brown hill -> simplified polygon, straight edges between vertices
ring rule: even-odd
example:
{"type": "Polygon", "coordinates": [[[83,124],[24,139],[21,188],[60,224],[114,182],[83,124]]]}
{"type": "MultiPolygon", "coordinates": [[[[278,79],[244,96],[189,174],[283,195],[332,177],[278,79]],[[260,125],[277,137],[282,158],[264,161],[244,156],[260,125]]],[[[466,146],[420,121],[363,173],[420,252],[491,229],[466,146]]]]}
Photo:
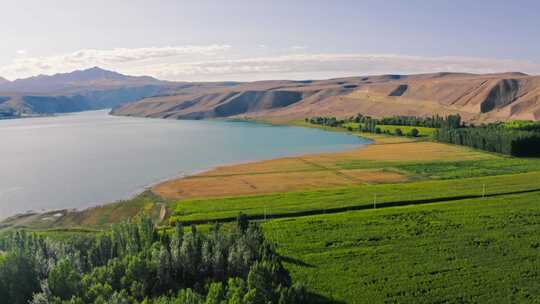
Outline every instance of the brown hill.
{"type": "Polygon", "coordinates": [[[113,110],[114,114],[140,116],[187,119],[231,117],[262,118],[276,120],[302,119],[313,116],[330,116],[345,117],[360,113],[374,116],[407,115],[427,116],[438,114],[460,113],[466,120],[485,121],[516,119],[540,120],[540,76],[530,76],[520,73],[490,74],[483,75],[450,73],[438,73],[434,74],[367,76],[314,81],[264,81],[248,83],[204,83],[181,88],[166,96],[148,98],[113,110]]]}

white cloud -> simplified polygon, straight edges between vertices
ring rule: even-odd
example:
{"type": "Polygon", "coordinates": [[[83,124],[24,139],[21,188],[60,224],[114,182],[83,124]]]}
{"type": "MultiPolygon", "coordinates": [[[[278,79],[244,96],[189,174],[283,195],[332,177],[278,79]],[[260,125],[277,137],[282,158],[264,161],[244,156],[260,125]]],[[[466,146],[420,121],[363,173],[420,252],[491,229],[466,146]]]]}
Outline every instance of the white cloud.
{"type": "Polygon", "coordinates": [[[270,57],[208,61],[149,66],[149,70],[153,70],[156,76],[167,79],[180,80],[223,80],[227,79],[240,80],[263,79],[297,79],[324,78],[394,73],[399,74],[428,73],[445,71],[452,72],[491,73],[513,71],[520,71],[533,74],[540,72],[540,64],[524,61],[459,57],[428,57],[397,55],[365,54],[293,54],[270,57]]]}
{"type": "Polygon", "coordinates": [[[65,72],[73,70],[95,66],[101,66],[114,69],[115,67],[126,64],[143,65],[147,62],[154,60],[163,60],[169,58],[175,58],[199,56],[212,56],[218,53],[228,51],[231,47],[228,45],[216,45],[196,46],[160,47],[138,48],[117,48],[108,50],[90,49],[79,50],[71,53],[53,56],[35,57],[25,56],[27,51],[21,50],[16,53],[20,55],[14,59],[13,63],[7,66],[0,68],[0,74],[15,77],[25,77],[42,73],[52,73],[65,72]]]}
{"type": "Polygon", "coordinates": [[[16,54],[20,56],[24,56],[27,55],[28,51],[24,49],[19,49],[21,50],[17,50],[16,53],[16,54]]]}
{"type": "Polygon", "coordinates": [[[506,59],[498,59],[463,57],[432,57],[391,54],[324,53],[293,52],[279,55],[268,49],[264,54],[273,54],[262,57],[250,57],[246,50],[231,50],[230,45],[217,45],[138,48],[133,49],[121,48],[106,50],[86,49],[62,55],[44,57],[20,56],[16,57],[11,65],[0,67],[0,75],[10,78],[25,77],[42,73],[49,74],[96,66],[116,70],[122,73],[137,75],[148,75],[167,80],[198,81],[239,80],[243,81],[267,79],[312,79],[379,74],[406,74],[440,72],[453,72],[490,73],[513,71],[519,71],[537,75],[540,71],[540,64],[532,62],[506,59]]]}
{"type": "Polygon", "coordinates": [[[302,46],[296,45],[298,46],[292,46],[289,48],[293,51],[303,51],[307,49],[307,47],[306,46],[302,46]]]}

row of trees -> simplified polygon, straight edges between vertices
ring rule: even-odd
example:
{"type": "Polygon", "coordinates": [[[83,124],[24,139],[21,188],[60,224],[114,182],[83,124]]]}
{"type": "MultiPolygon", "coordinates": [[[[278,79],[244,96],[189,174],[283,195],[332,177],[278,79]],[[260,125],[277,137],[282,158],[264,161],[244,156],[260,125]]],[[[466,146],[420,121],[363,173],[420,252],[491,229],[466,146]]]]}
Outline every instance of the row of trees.
{"type": "Polygon", "coordinates": [[[65,240],[57,240],[22,231],[17,231],[0,238],[0,303],[62,304],[71,303],[240,303],[303,303],[308,301],[305,290],[300,284],[293,285],[290,277],[273,245],[265,239],[260,227],[247,221],[245,217],[239,217],[236,228],[224,233],[219,225],[214,225],[208,233],[199,233],[194,225],[185,233],[181,224],[177,223],[172,231],[158,231],[152,221],[145,217],[139,217],[134,220],[114,225],[110,231],[98,234],[73,236],[65,240]]]}
{"type": "Polygon", "coordinates": [[[359,114],[344,120],[339,120],[334,117],[316,117],[305,120],[311,123],[334,127],[346,127],[351,131],[355,130],[349,123],[356,123],[360,131],[380,134],[381,133],[403,136],[410,136],[415,137],[419,135],[419,131],[413,127],[407,134],[397,127],[392,134],[387,128],[383,130],[380,126],[385,125],[431,127],[438,129],[434,136],[435,141],[468,146],[478,149],[516,156],[540,156],[540,123],[528,121],[516,121],[504,123],[484,124],[477,126],[470,124],[466,126],[459,114],[443,117],[439,116],[425,117],[403,116],[395,116],[376,118],[359,114]]]}
{"type": "Polygon", "coordinates": [[[506,122],[502,124],[503,127],[514,130],[531,131],[540,132],[540,121],[532,121],[516,120],[514,121],[506,122]]]}
{"type": "MultiPolygon", "coordinates": [[[[412,126],[422,127],[437,128],[441,128],[445,126],[460,127],[462,123],[460,115],[452,115],[444,117],[437,115],[435,116],[427,117],[405,116],[393,116],[385,117],[378,119],[378,124],[389,125],[412,126]]],[[[354,120],[361,120],[366,117],[359,114],[354,120]]]]}
{"type": "Polygon", "coordinates": [[[335,117],[320,117],[306,118],[305,121],[313,124],[335,127],[341,127],[348,123],[356,123],[361,125],[368,130],[374,130],[376,125],[388,125],[411,126],[437,128],[441,128],[445,127],[450,128],[459,128],[463,126],[462,118],[459,114],[443,117],[438,115],[430,117],[402,116],[392,116],[379,118],[375,118],[361,114],[357,114],[356,116],[352,116],[346,119],[338,119],[335,117]]]}
{"type": "Polygon", "coordinates": [[[438,129],[434,136],[437,141],[467,146],[487,151],[522,157],[529,156],[540,156],[540,132],[529,131],[525,131],[507,128],[498,124],[484,126],[480,127],[446,128],[438,129]]]}
{"type": "Polygon", "coordinates": [[[420,134],[419,129],[413,128],[407,133],[403,132],[400,128],[396,128],[393,133],[388,129],[383,129],[377,125],[391,125],[414,126],[427,126],[449,124],[454,124],[461,125],[461,117],[457,116],[453,117],[443,118],[437,116],[430,118],[424,118],[404,116],[397,116],[387,117],[379,119],[359,114],[359,115],[340,120],[334,117],[320,117],[306,118],[306,122],[314,124],[332,127],[345,127],[350,131],[358,130],[363,132],[392,135],[418,137],[420,134]],[[357,124],[358,128],[353,128],[350,124],[352,123],[357,124]]]}
{"type": "Polygon", "coordinates": [[[324,126],[335,127],[341,127],[348,121],[344,120],[339,120],[335,117],[314,117],[312,118],[306,118],[305,121],[310,123],[324,126]]]}

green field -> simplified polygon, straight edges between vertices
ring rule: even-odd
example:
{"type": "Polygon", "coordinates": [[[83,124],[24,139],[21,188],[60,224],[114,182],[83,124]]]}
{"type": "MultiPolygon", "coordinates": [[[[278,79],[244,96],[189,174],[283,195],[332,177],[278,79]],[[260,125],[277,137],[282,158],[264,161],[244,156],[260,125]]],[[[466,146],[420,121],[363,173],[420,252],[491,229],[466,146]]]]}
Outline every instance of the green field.
{"type": "MultiPolygon", "coordinates": [[[[395,135],[395,130],[399,128],[405,135],[409,133],[413,129],[417,129],[419,132],[419,136],[422,137],[431,137],[434,133],[436,130],[436,128],[423,127],[413,126],[391,125],[379,125],[378,123],[377,128],[378,128],[382,129],[380,130],[384,132],[387,131],[391,133],[389,134],[395,135]]],[[[359,123],[347,123],[343,125],[346,128],[350,127],[354,130],[358,130],[360,125],[359,123]]]]}
{"type": "Polygon", "coordinates": [[[492,195],[535,190],[540,190],[540,172],[532,172],[530,173],[461,179],[428,181],[394,184],[372,185],[365,185],[317,190],[292,192],[275,194],[208,199],[201,199],[181,201],[172,204],[172,219],[181,221],[198,222],[233,219],[240,211],[252,216],[267,216],[304,214],[310,212],[333,212],[332,209],[355,208],[368,208],[373,205],[374,199],[379,206],[398,204],[409,204],[422,203],[426,200],[446,200],[466,196],[481,196],[484,192],[484,184],[486,195],[492,195]]]}
{"type": "Polygon", "coordinates": [[[482,199],[474,199],[455,202],[348,212],[337,214],[275,220],[263,224],[267,235],[279,244],[280,253],[288,258],[288,266],[295,279],[306,282],[311,289],[337,302],[360,303],[511,303],[539,301],[540,293],[540,196],[537,192],[482,199]]]}

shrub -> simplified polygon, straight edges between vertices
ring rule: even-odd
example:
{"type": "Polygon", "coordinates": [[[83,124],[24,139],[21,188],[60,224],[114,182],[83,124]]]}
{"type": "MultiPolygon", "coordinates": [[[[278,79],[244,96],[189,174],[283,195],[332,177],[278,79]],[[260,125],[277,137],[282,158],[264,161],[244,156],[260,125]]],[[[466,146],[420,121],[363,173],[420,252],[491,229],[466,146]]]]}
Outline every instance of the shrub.
{"type": "Polygon", "coordinates": [[[409,135],[413,137],[418,137],[419,135],[419,130],[415,128],[414,128],[410,131],[409,135]]]}

